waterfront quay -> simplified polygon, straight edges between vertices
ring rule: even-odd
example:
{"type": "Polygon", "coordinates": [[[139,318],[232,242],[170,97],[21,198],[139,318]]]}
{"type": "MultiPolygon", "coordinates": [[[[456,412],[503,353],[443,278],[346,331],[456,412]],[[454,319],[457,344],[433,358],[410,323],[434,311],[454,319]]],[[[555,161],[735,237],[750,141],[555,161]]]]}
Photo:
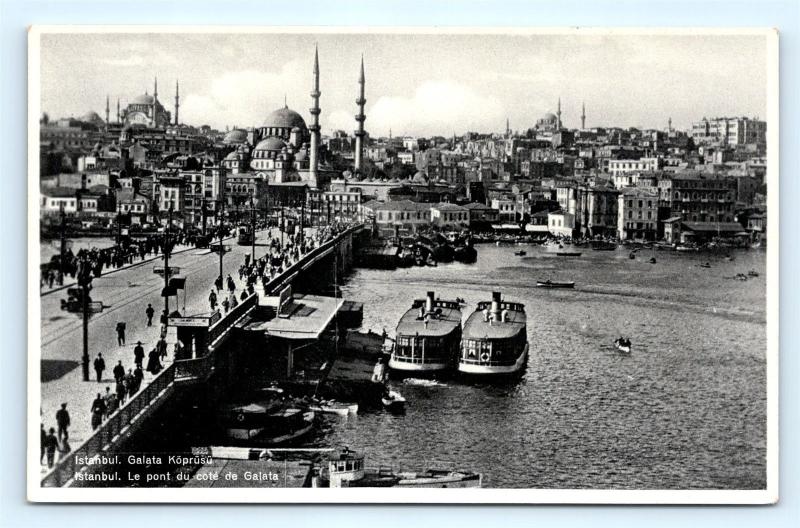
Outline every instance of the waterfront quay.
{"type": "MultiPolygon", "coordinates": [[[[171,325],[166,332],[167,353],[163,360],[163,370],[156,372],[146,371],[138,392],[95,430],[90,419],[93,403],[98,394],[105,395],[106,387],[114,391],[113,369],[120,361],[126,372],[134,366],[133,348],[139,341],[147,352],[153,349],[161,336],[161,329],[156,316],[152,326],[147,325],[146,309],[149,303],[159,312],[163,306],[163,277],[155,273],[151,261],[102,275],[93,282],[92,299],[103,302],[104,312],[92,316],[89,323],[89,356],[93,359],[102,353],[107,367],[100,380],[83,381],[80,365],[81,347],[81,321],[76,315],[61,311],[58,292],[41,297],[41,420],[44,427],[55,426],[55,413],[64,402],[71,416],[68,444],[72,452],[61,452],[61,460],[52,471],[42,466],[44,485],[64,485],[81,469],[76,458],[90,459],[94,455],[113,450],[113,445],[126,439],[132,432],[131,423],[138,421],[137,428],[152,410],[151,403],[163,403],[176,381],[198,375],[197,367],[214,367],[200,358],[186,360],[190,368],[182,370],[174,361],[177,333],[171,325]],[[120,321],[127,324],[124,346],[119,343],[116,326],[120,321]]],[[[224,334],[255,305],[255,295],[245,293],[240,304],[215,316],[210,308],[208,298],[220,269],[219,255],[207,249],[189,249],[170,256],[170,267],[179,267],[186,282],[185,293],[172,300],[170,314],[176,310],[183,316],[206,317],[214,321],[210,329],[209,344],[213,346],[224,338],[224,334]]],[[[240,246],[231,241],[222,262],[224,276],[231,276],[235,294],[239,298],[246,285],[238,271],[255,247],[256,259],[267,255],[271,240],[281,237],[276,229],[258,231],[255,245],[240,246]]],[[[270,277],[266,291],[296,276],[303,267],[337,244],[341,237],[327,236],[327,228],[306,228],[304,238],[317,241],[307,253],[288,258],[282,272],[270,277]]],[[[219,292],[221,300],[226,294],[224,290],[219,292]]]]}

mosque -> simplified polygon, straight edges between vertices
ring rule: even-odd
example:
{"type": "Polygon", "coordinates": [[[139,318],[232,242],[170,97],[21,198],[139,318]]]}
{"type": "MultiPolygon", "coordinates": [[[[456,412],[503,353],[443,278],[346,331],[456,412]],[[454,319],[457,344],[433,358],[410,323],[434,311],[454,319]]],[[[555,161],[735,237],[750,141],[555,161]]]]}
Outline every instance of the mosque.
{"type": "MultiPolygon", "coordinates": [[[[320,94],[318,52],[315,48],[311,97],[313,105],[310,109],[313,123],[309,127],[303,117],[286,105],[270,113],[260,125],[247,129],[235,128],[224,135],[223,144],[232,149],[220,164],[232,175],[254,172],[256,176],[272,185],[291,185],[306,184],[313,188],[318,188],[329,182],[336,173],[333,169],[320,162],[320,133],[319,116],[321,112],[319,104],[320,94]]],[[[363,140],[366,135],[364,128],[364,67],[362,58],[359,82],[360,87],[359,98],[355,101],[359,106],[359,113],[355,116],[358,126],[356,133],[355,171],[360,170],[363,157],[363,140]]]]}

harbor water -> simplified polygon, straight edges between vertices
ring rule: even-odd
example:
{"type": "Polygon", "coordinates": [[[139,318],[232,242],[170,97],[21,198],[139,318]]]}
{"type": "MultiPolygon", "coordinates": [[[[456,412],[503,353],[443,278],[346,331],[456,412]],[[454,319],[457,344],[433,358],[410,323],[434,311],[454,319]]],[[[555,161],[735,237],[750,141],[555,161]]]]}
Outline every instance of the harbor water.
{"type": "Polygon", "coordinates": [[[635,489],[758,489],[766,486],[766,352],[765,251],[732,251],[733,260],[720,255],[643,250],[631,261],[628,250],[596,251],[581,247],[582,257],[558,257],[552,247],[482,245],[477,263],[393,270],[356,270],[343,288],[343,298],[364,303],[364,328],[393,335],[396,323],[415,298],[422,298],[429,289],[443,299],[465,298],[464,320],[479,301],[490,300],[492,291],[501,291],[505,300],[526,304],[530,355],[524,376],[518,381],[497,383],[409,380],[392,382],[409,401],[405,415],[369,411],[347,419],[327,417],[314,443],[363,449],[370,464],[399,468],[456,467],[482,472],[487,487],[635,489]],[[537,279],[576,281],[575,290],[548,290],[534,287],[537,279]],[[619,335],[632,338],[633,353],[623,356],[612,344],[619,335]],[[731,277],[755,269],[760,275],[741,282],[731,277]],[[528,252],[524,258],[513,254],[522,248],[528,252]],[[710,269],[698,266],[709,261],[710,269]]]}

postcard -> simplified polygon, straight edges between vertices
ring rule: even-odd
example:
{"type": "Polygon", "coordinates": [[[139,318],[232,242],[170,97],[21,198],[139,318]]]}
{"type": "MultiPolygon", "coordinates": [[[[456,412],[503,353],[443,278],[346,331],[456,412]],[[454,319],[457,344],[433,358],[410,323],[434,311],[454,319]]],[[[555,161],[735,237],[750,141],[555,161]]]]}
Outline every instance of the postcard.
{"type": "Polygon", "coordinates": [[[28,499],[37,502],[108,502],[769,504],[778,501],[778,33],[771,29],[450,28],[34,26],[29,30],[29,304],[28,499]]]}

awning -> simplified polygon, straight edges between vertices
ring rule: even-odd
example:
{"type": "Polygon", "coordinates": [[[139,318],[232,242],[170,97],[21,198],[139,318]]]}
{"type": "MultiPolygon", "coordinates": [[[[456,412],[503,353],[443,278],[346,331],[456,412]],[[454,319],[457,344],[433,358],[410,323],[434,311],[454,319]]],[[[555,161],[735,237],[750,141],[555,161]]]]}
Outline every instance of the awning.
{"type": "Polygon", "coordinates": [[[297,295],[292,300],[290,305],[285,308],[283,314],[268,321],[254,321],[243,327],[248,331],[263,331],[267,336],[293,340],[304,340],[317,339],[331,323],[344,301],[338,298],[309,295],[297,295]]]}
{"type": "Polygon", "coordinates": [[[538,232],[545,233],[549,232],[548,226],[546,225],[539,225],[527,224],[525,227],[525,231],[528,232],[538,232]]]}
{"type": "Polygon", "coordinates": [[[496,230],[520,230],[520,226],[515,224],[494,224],[493,223],[492,228],[496,230]]]}

